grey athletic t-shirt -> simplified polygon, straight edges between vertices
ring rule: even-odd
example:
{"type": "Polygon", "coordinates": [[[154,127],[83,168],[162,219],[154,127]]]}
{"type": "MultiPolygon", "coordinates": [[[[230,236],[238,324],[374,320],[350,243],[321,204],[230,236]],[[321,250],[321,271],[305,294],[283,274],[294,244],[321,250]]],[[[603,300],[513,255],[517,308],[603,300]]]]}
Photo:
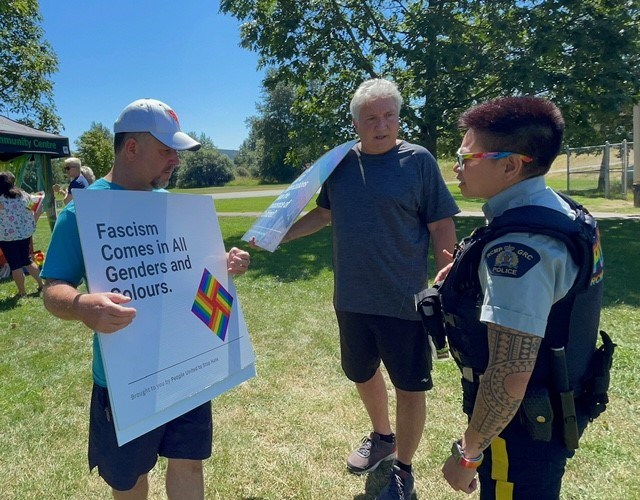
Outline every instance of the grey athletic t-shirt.
{"type": "Polygon", "coordinates": [[[414,306],[414,294],[422,290],[427,282],[427,259],[430,235],[426,224],[453,216],[460,211],[446,186],[434,158],[425,148],[403,141],[387,153],[377,155],[360,153],[355,145],[323,185],[317,200],[318,206],[330,210],[333,232],[334,308],[342,311],[389,316],[403,319],[420,320],[414,306]]]}

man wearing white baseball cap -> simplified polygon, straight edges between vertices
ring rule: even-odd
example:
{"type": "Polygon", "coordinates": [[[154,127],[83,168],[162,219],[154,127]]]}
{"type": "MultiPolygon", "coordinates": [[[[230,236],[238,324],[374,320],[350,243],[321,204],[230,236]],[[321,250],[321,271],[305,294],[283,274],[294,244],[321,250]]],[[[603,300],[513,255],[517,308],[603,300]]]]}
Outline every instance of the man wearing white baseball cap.
{"type": "MultiPolygon", "coordinates": [[[[206,403],[118,448],[116,439],[99,344],[94,332],[93,353],[93,388],[90,413],[89,444],[89,469],[97,466],[100,476],[109,484],[115,499],[145,499],[148,493],[148,474],[162,455],[168,459],[166,482],[167,495],[171,499],[204,499],[203,460],[211,456],[212,438],[211,402],[206,403]]],[[[93,183],[88,189],[163,191],[179,161],[177,151],[200,149],[200,143],[181,131],[176,113],[165,103],[152,99],[141,99],[133,102],[124,109],[114,124],[114,140],[115,160],[112,170],[104,177],[93,183]]],[[[94,331],[113,333],[129,325],[135,317],[136,310],[126,305],[130,298],[118,293],[81,293],[76,289],[85,276],[85,271],[76,221],[75,203],[71,201],[60,214],[53,233],[42,275],[46,280],[43,294],[45,307],[53,314],[63,319],[79,320],[94,331]]],[[[234,247],[227,254],[228,273],[243,274],[249,265],[249,254],[234,247]]]]}
{"type": "Polygon", "coordinates": [[[195,151],[201,148],[200,143],[181,131],[177,115],[168,105],[158,100],[146,98],[134,101],[124,109],[114,124],[114,133],[147,132],[165,145],[178,151],[185,150],[195,151]]]}

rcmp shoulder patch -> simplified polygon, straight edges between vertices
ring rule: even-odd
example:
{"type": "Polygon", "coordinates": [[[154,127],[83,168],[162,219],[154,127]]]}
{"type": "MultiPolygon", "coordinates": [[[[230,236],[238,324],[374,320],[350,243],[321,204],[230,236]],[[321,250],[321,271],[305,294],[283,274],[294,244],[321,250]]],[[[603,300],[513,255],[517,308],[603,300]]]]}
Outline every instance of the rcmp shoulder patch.
{"type": "Polygon", "coordinates": [[[514,242],[507,242],[497,244],[490,248],[485,254],[485,263],[490,274],[505,277],[518,278],[522,276],[537,264],[540,260],[540,256],[538,252],[526,245],[514,242]]]}

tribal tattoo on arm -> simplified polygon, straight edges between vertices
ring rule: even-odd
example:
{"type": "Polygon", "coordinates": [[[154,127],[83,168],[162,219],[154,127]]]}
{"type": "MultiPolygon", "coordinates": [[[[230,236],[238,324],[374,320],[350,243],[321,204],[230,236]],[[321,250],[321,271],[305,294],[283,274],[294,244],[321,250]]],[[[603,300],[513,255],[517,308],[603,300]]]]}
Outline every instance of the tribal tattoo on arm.
{"type": "Polygon", "coordinates": [[[489,359],[487,368],[481,379],[469,430],[478,437],[478,441],[473,444],[484,450],[499,433],[505,428],[515,415],[522,401],[536,361],[542,338],[495,324],[488,324],[488,337],[489,359]]]}

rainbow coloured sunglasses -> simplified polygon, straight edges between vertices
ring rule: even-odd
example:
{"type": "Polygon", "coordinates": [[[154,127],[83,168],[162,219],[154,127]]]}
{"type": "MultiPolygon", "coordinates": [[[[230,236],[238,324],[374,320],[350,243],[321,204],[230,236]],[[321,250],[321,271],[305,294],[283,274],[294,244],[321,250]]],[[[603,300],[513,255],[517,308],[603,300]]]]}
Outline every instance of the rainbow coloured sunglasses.
{"type": "Polygon", "coordinates": [[[456,152],[457,162],[459,167],[462,171],[464,168],[464,160],[469,159],[480,159],[484,158],[491,159],[498,159],[506,157],[512,155],[519,155],[524,163],[528,163],[533,161],[533,158],[526,155],[512,152],[489,152],[467,153],[461,153],[460,149],[456,152]]]}

